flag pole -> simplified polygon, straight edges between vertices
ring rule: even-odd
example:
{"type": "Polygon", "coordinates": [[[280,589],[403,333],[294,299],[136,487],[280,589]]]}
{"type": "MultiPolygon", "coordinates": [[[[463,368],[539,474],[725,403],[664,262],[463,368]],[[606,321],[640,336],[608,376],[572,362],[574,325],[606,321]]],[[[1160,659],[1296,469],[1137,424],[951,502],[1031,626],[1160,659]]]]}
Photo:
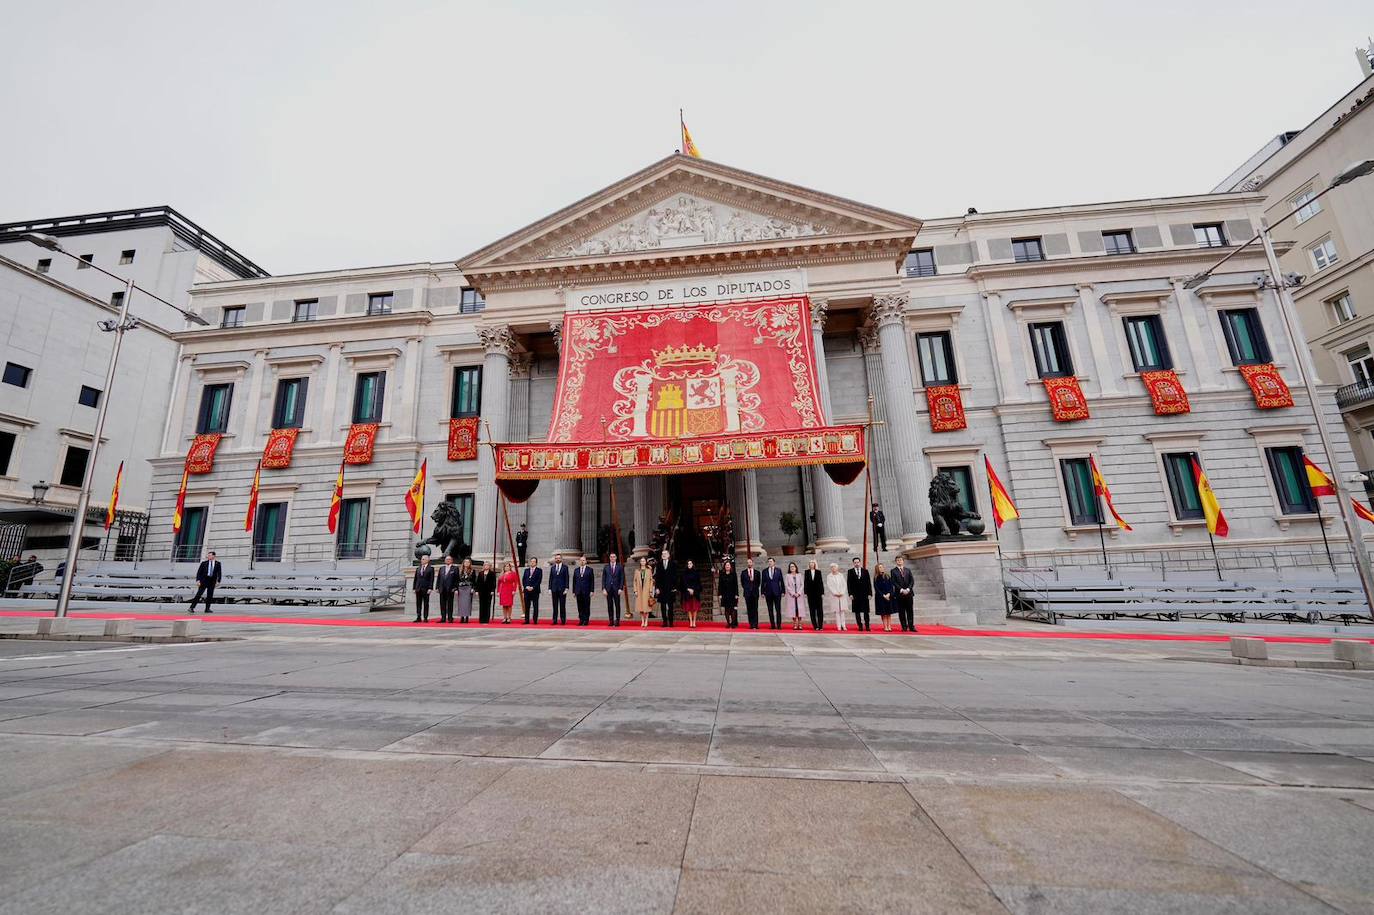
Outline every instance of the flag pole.
{"type": "Polygon", "coordinates": [[[1334,575],[1338,575],[1327,534],[1325,530],[1325,524],[1320,506],[1320,497],[1314,495],[1313,500],[1315,504],[1318,523],[1328,561],[1334,575]]]}
{"type": "MultiPolygon", "coordinates": [[[[513,563],[518,555],[516,551],[513,536],[513,530],[510,523],[507,500],[499,486],[493,481],[497,491],[498,501],[501,510],[494,521],[493,532],[493,567],[496,561],[496,554],[497,532],[499,528],[499,519],[504,517],[508,538],[508,544],[513,563]]],[[[485,444],[491,449],[493,464],[493,474],[495,470],[495,442],[489,422],[483,419],[483,425],[487,427],[488,440],[485,444]]],[[[526,597],[522,586],[517,589],[521,598],[522,612],[527,612],[526,597]]],[[[517,578],[522,574],[517,567],[517,578]]]]}
{"type": "Polygon", "coordinates": [[[1217,553],[1214,540],[1210,526],[1205,525],[1216,569],[1218,575],[1219,581],[1224,580],[1217,553]]]}
{"type": "MultiPolygon", "coordinates": [[[[621,536],[618,518],[615,481],[614,477],[606,477],[609,488],[609,496],[614,547],[622,562],[626,559],[624,545],[621,541],[621,536]]],[[[605,444],[607,440],[607,427],[608,419],[602,415],[600,422],[602,429],[602,443],[605,444]]]]}
{"type": "MultiPolygon", "coordinates": [[[[868,548],[870,524],[869,519],[872,503],[871,462],[872,445],[871,441],[866,441],[864,469],[865,475],[865,498],[861,514],[861,521],[863,530],[862,567],[868,569],[868,548]]],[[[865,431],[870,433],[873,422],[873,416],[874,398],[870,395],[867,399],[867,421],[865,425],[865,431]]]]}
{"type": "Polygon", "coordinates": [[[1105,544],[1105,536],[1104,532],[1105,524],[1105,514],[1102,509],[1100,492],[1095,494],[1097,499],[1097,508],[1099,516],[1098,531],[1101,551],[1107,578],[1110,579],[1113,577],[1105,544]]]}
{"type": "Polygon", "coordinates": [[[1002,582],[1002,592],[1004,600],[1004,612],[1008,614],[1010,609],[1006,586],[1005,567],[1003,555],[1000,544],[1000,526],[997,520],[996,501],[991,479],[985,474],[990,502],[989,506],[993,515],[993,537],[996,547],[999,564],[999,572],[1002,582]]]}

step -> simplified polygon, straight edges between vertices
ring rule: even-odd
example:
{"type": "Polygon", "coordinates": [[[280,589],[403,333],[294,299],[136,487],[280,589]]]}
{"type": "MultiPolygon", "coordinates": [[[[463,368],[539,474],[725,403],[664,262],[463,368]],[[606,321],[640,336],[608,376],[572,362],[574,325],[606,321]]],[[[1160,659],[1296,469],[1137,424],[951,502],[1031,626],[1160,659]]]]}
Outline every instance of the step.
{"type": "Polygon", "coordinates": [[[932,626],[947,626],[953,628],[963,628],[978,625],[977,614],[970,611],[954,612],[947,612],[935,614],[925,614],[918,611],[915,616],[915,621],[918,628],[923,625],[932,626]]]}

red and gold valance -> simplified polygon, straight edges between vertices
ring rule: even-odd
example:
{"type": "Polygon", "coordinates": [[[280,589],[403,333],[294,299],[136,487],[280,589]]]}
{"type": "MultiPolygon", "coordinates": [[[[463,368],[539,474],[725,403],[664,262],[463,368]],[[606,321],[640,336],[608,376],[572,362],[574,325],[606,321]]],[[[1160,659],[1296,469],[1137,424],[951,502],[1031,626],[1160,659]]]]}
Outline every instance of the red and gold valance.
{"type": "Polygon", "coordinates": [[[222,438],[222,433],[207,433],[196,435],[188,451],[185,464],[186,472],[193,475],[206,474],[212,471],[216,450],[222,438]]]}
{"type": "Polygon", "coordinates": [[[1048,396],[1054,420],[1058,422],[1069,422],[1087,419],[1090,415],[1087,403],[1077,377],[1046,378],[1042,380],[1048,396]]]}
{"type": "Polygon", "coordinates": [[[378,423],[356,423],[351,426],[344,448],[344,463],[351,465],[364,465],[372,462],[375,443],[379,425],[378,423]]]}
{"type": "Polygon", "coordinates": [[[1291,392],[1286,383],[1273,364],[1240,365],[1239,370],[1249,386],[1257,407],[1261,409],[1272,409],[1293,407],[1294,403],[1291,392]]]}
{"type": "Polygon", "coordinates": [[[961,430],[967,428],[967,420],[961,398],[960,388],[956,385],[928,386],[925,389],[929,412],[930,425],[933,432],[943,432],[961,430]]]}
{"type": "Polygon", "coordinates": [[[1156,415],[1173,415],[1190,413],[1190,404],[1187,393],[1173,370],[1140,371],[1140,378],[1150,395],[1153,407],[1156,415]]]}
{"type": "Polygon", "coordinates": [[[678,473],[811,464],[837,465],[830,475],[850,483],[865,460],[862,426],[827,426],[821,405],[809,302],[804,296],[775,299],[672,307],[566,313],[564,318],[558,388],[546,443],[497,445],[496,466],[497,481],[678,473]]]}
{"type": "Polygon", "coordinates": [[[448,461],[460,461],[475,460],[478,456],[478,417],[450,418],[447,454],[448,461]]]}
{"type": "Polygon", "coordinates": [[[296,428],[276,429],[271,431],[262,456],[262,467],[268,469],[283,469],[290,466],[294,446],[300,430],[296,428]]]}

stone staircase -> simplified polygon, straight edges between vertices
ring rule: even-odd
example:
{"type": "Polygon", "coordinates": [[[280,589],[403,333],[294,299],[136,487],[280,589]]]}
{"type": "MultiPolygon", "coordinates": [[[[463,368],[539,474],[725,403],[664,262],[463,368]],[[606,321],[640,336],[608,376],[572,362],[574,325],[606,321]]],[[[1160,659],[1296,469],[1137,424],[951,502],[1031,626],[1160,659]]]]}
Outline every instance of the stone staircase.
{"type": "Polygon", "coordinates": [[[939,592],[937,585],[927,576],[913,568],[913,576],[915,584],[915,619],[917,626],[947,626],[955,628],[963,628],[977,625],[977,614],[971,611],[962,611],[936,596],[939,592]]]}

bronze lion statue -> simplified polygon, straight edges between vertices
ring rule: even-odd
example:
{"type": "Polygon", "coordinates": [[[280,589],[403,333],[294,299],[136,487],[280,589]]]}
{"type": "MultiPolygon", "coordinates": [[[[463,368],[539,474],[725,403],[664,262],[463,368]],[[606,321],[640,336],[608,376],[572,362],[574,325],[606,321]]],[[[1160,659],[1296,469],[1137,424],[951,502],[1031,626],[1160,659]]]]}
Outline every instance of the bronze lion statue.
{"type": "Polygon", "coordinates": [[[417,544],[414,554],[417,559],[425,555],[432,555],[431,545],[439,548],[439,560],[446,556],[453,556],[457,562],[471,555],[471,545],[463,540],[464,527],[462,514],[452,502],[442,500],[432,512],[431,519],[435,525],[430,536],[417,544]]]}
{"type": "Polygon", "coordinates": [[[966,529],[970,534],[981,534],[985,528],[979,513],[967,511],[959,500],[960,487],[950,474],[941,470],[932,480],[928,490],[932,520],[926,524],[928,538],[956,536],[966,529]]]}

